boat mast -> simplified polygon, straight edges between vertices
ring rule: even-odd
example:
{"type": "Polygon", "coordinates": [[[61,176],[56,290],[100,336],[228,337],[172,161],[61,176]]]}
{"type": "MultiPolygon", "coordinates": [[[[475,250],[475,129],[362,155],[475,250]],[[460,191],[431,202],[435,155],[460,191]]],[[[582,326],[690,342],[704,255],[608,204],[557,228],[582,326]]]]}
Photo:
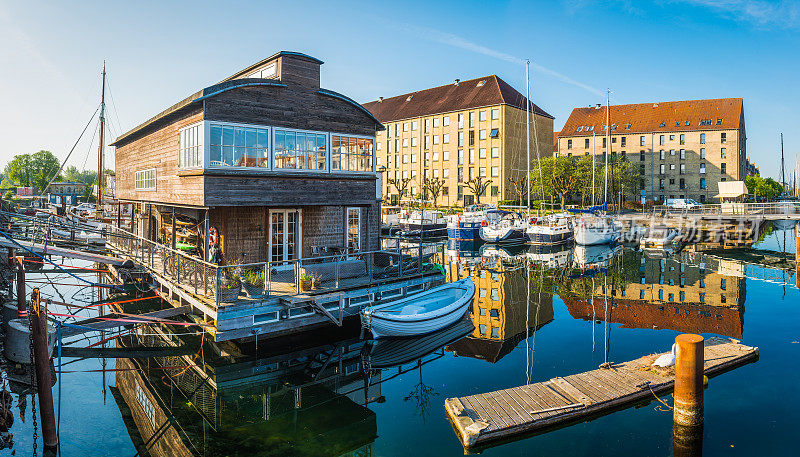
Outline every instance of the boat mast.
{"type": "Polygon", "coordinates": [[[597,151],[597,132],[592,128],[592,204],[589,206],[594,206],[595,199],[594,198],[594,164],[597,160],[597,156],[595,154],[597,151]]]}
{"type": "Polygon", "coordinates": [[[607,91],[606,128],[606,136],[607,142],[606,147],[606,151],[604,155],[604,172],[605,176],[604,181],[604,202],[608,202],[608,198],[607,194],[608,190],[608,156],[610,155],[611,145],[610,130],[611,132],[610,117],[610,105],[609,101],[610,95],[610,91],[608,88],[607,91]]]}
{"type": "MultiPolygon", "coordinates": [[[[527,196],[527,204],[526,206],[528,213],[527,219],[530,220],[530,180],[530,163],[531,159],[530,154],[530,116],[529,109],[530,101],[529,66],[530,60],[526,60],[525,71],[526,69],[526,156],[527,172],[526,176],[527,196]]],[[[540,168],[540,174],[541,172],[541,166],[540,168]]]]}
{"type": "Polygon", "coordinates": [[[781,142],[781,176],[782,194],[786,196],[786,191],[785,168],[784,158],[783,137],[783,133],[780,134],[781,142]]]}
{"type": "Polygon", "coordinates": [[[102,75],[101,103],[100,110],[100,123],[98,159],[98,166],[97,185],[98,189],[97,194],[97,208],[95,212],[96,218],[100,219],[102,215],[102,210],[103,186],[104,182],[103,175],[104,167],[103,163],[104,155],[104,134],[105,112],[105,92],[106,70],[105,62],[104,60],[102,75]]]}

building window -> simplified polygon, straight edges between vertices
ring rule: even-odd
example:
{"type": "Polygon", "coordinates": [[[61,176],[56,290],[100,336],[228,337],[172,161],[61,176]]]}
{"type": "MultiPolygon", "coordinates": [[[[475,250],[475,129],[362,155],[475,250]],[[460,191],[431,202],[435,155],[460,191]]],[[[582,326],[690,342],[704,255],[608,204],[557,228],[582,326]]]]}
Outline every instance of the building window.
{"type": "Polygon", "coordinates": [[[700,172],[701,174],[705,174],[706,172],[706,168],[705,163],[700,163],[700,172]]]}
{"type": "Polygon", "coordinates": [[[492,138],[498,138],[499,136],[499,130],[498,128],[494,128],[490,130],[490,132],[489,136],[492,138]]]}
{"type": "Polygon", "coordinates": [[[487,171],[485,167],[479,167],[479,177],[486,177],[487,175],[486,173],[487,171]]]}
{"type": "Polygon", "coordinates": [[[482,159],[486,159],[486,149],[484,148],[479,148],[479,158],[482,159]]]}
{"type": "Polygon", "coordinates": [[[474,112],[470,112],[468,116],[469,116],[469,127],[472,128],[475,126],[475,114],[474,112]]]}
{"type": "Polygon", "coordinates": [[[445,126],[449,126],[449,116],[444,116],[442,119],[442,125],[445,126]]]}
{"type": "Polygon", "coordinates": [[[475,131],[473,130],[469,130],[468,135],[469,146],[474,146],[475,142],[475,131]]]}
{"type": "Polygon", "coordinates": [[[442,143],[445,144],[449,144],[449,134],[443,134],[442,137],[442,143]]]}
{"type": "Polygon", "coordinates": [[[433,120],[433,126],[434,128],[438,128],[440,123],[440,121],[438,117],[434,117],[433,120]]]}
{"type": "Polygon", "coordinates": [[[468,154],[469,164],[474,164],[475,162],[475,158],[474,149],[469,149],[468,154]]]}
{"type": "MultiPolygon", "coordinates": [[[[433,135],[432,138],[434,146],[439,144],[440,137],[437,135],[433,135]]],[[[426,144],[427,142],[427,138],[429,137],[426,137],[426,144]]]]}
{"type": "Polygon", "coordinates": [[[684,178],[680,178],[679,183],[679,188],[681,189],[685,189],[685,180],[684,178]]]}
{"type": "MultiPolygon", "coordinates": [[[[674,141],[675,140],[675,136],[676,135],[672,134],[668,136],[670,141],[674,141]]],[[[676,122],[676,126],[678,126],[677,124],[676,122]]]]}
{"type": "Polygon", "coordinates": [[[408,138],[403,138],[402,141],[402,146],[404,147],[408,147],[408,138]]]}
{"type": "Polygon", "coordinates": [[[684,145],[685,143],[685,134],[680,134],[680,140],[679,140],[681,145],[684,145]]]}
{"type": "Polygon", "coordinates": [[[433,156],[432,160],[435,161],[439,161],[439,152],[433,152],[433,156]]]}
{"type": "Polygon", "coordinates": [[[607,138],[604,137],[602,140],[602,147],[605,148],[607,147],[607,138]]]}
{"type": "Polygon", "coordinates": [[[449,161],[449,151],[443,151],[442,154],[442,160],[445,161],[449,161]]]}
{"type": "Polygon", "coordinates": [[[680,155],[680,159],[683,160],[686,158],[685,155],[685,149],[680,149],[679,153],[680,155]]]}
{"type": "Polygon", "coordinates": [[[700,138],[700,142],[701,144],[705,144],[706,142],[706,135],[705,133],[701,133],[700,138]]]}
{"type": "Polygon", "coordinates": [[[257,128],[233,126],[229,125],[211,124],[210,129],[210,166],[261,167],[269,167],[268,150],[268,144],[269,130],[265,128],[257,128]]]}
{"type": "Polygon", "coordinates": [[[700,159],[705,159],[705,148],[701,148],[700,151],[700,159]]]}
{"type": "MultiPolygon", "coordinates": [[[[705,178],[700,178],[700,188],[702,189],[706,189],[706,182],[705,178]]],[[[705,196],[701,196],[701,198],[703,197],[705,196]]]]}
{"type": "Polygon", "coordinates": [[[675,151],[676,150],[672,149],[670,151],[670,156],[674,156],[675,155],[675,151]]]}
{"type": "Polygon", "coordinates": [[[457,152],[457,162],[460,166],[461,165],[464,163],[464,158],[463,149],[459,149],[457,152]]]}
{"type": "Polygon", "coordinates": [[[685,174],[685,167],[686,165],[682,163],[680,165],[680,171],[679,173],[681,174],[685,174]]]}
{"type": "Polygon", "coordinates": [[[499,147],[492,147],[491,150],[491,157],[494,158],[500,158],[499,147]]]}
{"type": "MultiPolygon", "coordinates": [[[[417,155],[415,154],[411,154],[411,163],[416,163],[417,161],[417,155]]],[[[412,176],[414,172],[415,171],[412,171],[412,176]]]]}
{"type": "Polygon", "coordinates": [[[483,110],[479,112],[479,120],[482,121],[486,121],[487,119],[487,114],[485,110],[483,110]]]}
{"type": "Polygon", "coordinates": [[[587,150],[590,146],[590,141],[587,137],[585,140],[585,146],[584,146],[587,150]]]}
{"type": "Polygon", "coordinates": [[[721,158],[724,159],[726,158],[726,148],[721,148],[720,155],[721,158]]]}
{"type": "Polygon", "coordinates": [[[665,150],[661,149],[659,153],[660,153],[660,160],[665,160],[665,150]]]}
{"type": "Polygon", "coordinates": [[[458,129],[463,129],[463,113],[459,113],[457,116],[457,125],[458,129]]]}
{"type": "Polygon", "coordinates": [[[184,128],[179,131],[179,167],[184,168],[203,167],[203,144],[202,124],[196,125],[184,128]]]}
{"type": "Polygon", "coordinates": [[[573,140],[571,139],[570,138],[567,142],[567,149],[572,149],[573,140]]]}
{"type": "Polygon", "coordinates": [[[156,170],[157,169],[153,168],[145,170],[137,171],[135,174],[135,189],[138,191],[156,191],[156,170]]]}
{"type": "Polygon", "coordinates": [[[660,164],[660,174],[664,174],[665,172],[665,164],[660,164]]]}
{"type": "Polygon", "coordinates": [[[411,122],[411,130],[413,131],[417,130],[418,126],[418,122],[415,120],[411,122]]]}
{"type": "Polygon", "coordinates": [[[416,137],[412,137],[411,140],[411,145],[412,147],[416,147],[418,144],[418,138],[416,137]]]}
{"type": "Polygon", "coordinates": [[[640,146],[645,146],[645,136],[640,136],[640,146]]]}
{"type": "Polygon", "coordinates": [[[645,151],[641,150],[643,151],[640,151],[640,161],[645,161],[645,151]]]}
{"type": "Polygon", "coordinates": [[[665,143],[665,135],[660,135],[659,140],[659,145],[664,145],[665,143]]]}
{"type": "Polygon", "coordinates": [[[622,137],[621,138],[621,147],[627,146],[626,145],[626,137],[624,136],[622,137]]]}
{"type": "Polygon", "coordinates": [[[332,170],[353,171],[364,171],[369,172],[373,171],[372,161],[373,149],[372,140],[368,138],[359,138],[334,135],[332,138],[332,170]]]}
{"type": "Polygon", "coordinates": [[[347,208],[347,225],[346,238],[347,247],[349,252],[357,252],[361,250],[360,236],[361,218],[361,209],[356,207],[347,208]]]}
{"type": "Polygon", "coordinates": [[[497,186],[491,186],[491,195],[492,197],[496,197],[499,196],[499,187],[497,186]]]}
{"type": "Polygon", "coordinates": [[[458,134],[457,143],[458,147],[463,147],[464,143],[463,145],[464,141],[463,132],[459,131],[458,134]]]}
{"type": "Polygon", "coordinates": [[[726,133],[724,132],[721,133],[721,137],[720,139],[721,143],[726,143],[727,139],[726,133]]]}
{"type": "Polygon", "coordinates": [[[499,177],[499,167],[495,166],[496,167],[491,167],[491,177],[499,177]]]}
{"type": "Polygon", "coordinates": [[[721,163],[720,170],[722,174],[726,174],[726,163],[721,163]]]}
{"type": "Polygon", "coordinates": [[[491,112],[491,118],[492,120],[496,120],[499,119],[499,109],[492,109],[491,112]]]}
{"type": "Polygon", "coordinates": [[[479,129],[479,138],[480,140],[484,140],[487,139],[487,133],[485,129],[481,129],[480,131],[479,129]]]}
{"type": "Polygon", "coordinates": [[[449,178],[449,169],[445,168],[446,169],[442,169],[442,177],[445,178],[449,178]]]}
{"type": "Polygon", "coordinates": [[[429,133],[430,121],[430,119],[425,119],[424,122],[424,133],[429,133]]]}
{"type": "Polygon", "coordinates": [[[408,132],[409,128],[409,127],[408,123],[403,123],[403,130],[404,132],[408,132]]]}
{"type": "Polygon", "coordinates": [[[660,190],[664,190],[665,186],[665,181],[664,179],[660,179],[659,182],[659,188],[660,190]]]}

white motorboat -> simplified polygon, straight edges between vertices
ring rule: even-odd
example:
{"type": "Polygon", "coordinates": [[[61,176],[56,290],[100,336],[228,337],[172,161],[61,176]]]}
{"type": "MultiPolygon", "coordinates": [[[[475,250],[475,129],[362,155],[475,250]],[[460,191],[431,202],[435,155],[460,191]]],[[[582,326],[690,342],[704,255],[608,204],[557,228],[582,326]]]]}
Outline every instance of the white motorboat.
{"type": "Polygon", "coordinates": [[[374,338],[389,337],[408,337],[426,334],[446,327],[454,323],[464,315],[471,302],[475,292],[475,287],[473,282],[469,277],[461,280],[435,287],[427,291],[412,295],[392,302],[364,308],[361,312],[362,325],[369,330],[374,338]]]}
{"type": "Polygon", "coordinates": [[[499,210],[487,211],[487,221],[481,223],[480,236],[482,240],[488,243],[505,244],[523,244],[526,240],[525,230],[527,225],[519,213],[499,210]]]}
{"type": "Polygon", "coordinates": [[[588,246],[589,245],[595,245],[608,244],[615,240],[616,234],[613,224],[613,219],[608,216],[592,216],[582,215],[575,221],[574,234],[576,244],[588,246]]]}
{"type": "Polygon", "coordinates": [[[573,230],[570,221],[570,217],[562,214],[558,215],[553,214],[543,218],[533,219],[527,228],[526,232],[529,242],[533,244],[559,244],[569,242],[573,237],[573,230]]]}
{"type": "Polygon", "coordinates": [[[400,218],[399,221],[402,236],[426,237],[445,236],[447,232],[447,221],[441,211],[431,210],[413,211],[407,218],[400,218]]]}

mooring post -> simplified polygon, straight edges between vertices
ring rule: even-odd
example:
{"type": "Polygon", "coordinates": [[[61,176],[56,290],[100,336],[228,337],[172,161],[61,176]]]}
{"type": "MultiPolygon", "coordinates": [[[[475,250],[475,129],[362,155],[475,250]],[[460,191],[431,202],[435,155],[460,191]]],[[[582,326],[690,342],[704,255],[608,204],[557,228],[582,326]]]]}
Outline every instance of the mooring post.
{"type": "Polygon", "coordinates": [[[701,335],[689,334],[682,334],[676,337],[674,403],[674,412],[673,416],[674,424],[685,426],[696,426],[703,424],[703,392],[704,360],[704,339],[701,335]]]}
{"type": "Polygon", "coordinates": [[[25,275],[23,259],[22,257],[16,258],[17,266],[17,274],[16,289],[18,312],[26,311],[27,305],[25,289],[25,275]]]}
{"type": "Polygon", "coordinates": [[[45,452],[50,451],[54,452],[58,446],[58,438],[55,420],[53,397],[51,384],[47,329],[46,312],[40,305],[39,289],[35,288],[32,293],[32,305],[29,314],[32,325],[33,352],[40,412],[42,430],[45,452]]]}
{"type": "Polygon", "coordinates": [[[796,269],[796,275],[795,275],[797,283],[798,288],[800,288],[800,222],[798,222],[795,227],[796,241],[795,245],[796,257],[795,263],[796,269]]]}
{"type": "Polygon", "coordinates": [[[703,434],[703,426],[683,426],[676,423],[673,427],[673,457],[697,457],[702,456],[703,434]]]}

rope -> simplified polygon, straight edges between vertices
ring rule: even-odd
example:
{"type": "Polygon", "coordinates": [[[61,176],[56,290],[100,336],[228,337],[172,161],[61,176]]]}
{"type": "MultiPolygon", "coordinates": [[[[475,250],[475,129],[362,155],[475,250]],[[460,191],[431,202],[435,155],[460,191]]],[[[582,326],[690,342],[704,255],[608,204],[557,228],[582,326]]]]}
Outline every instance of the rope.
{"type": "MultiPolygon", "coordinates": [[[[666,403],[660,398],[656,395],[652,389],[651,384],[648,382],[646,383],[653,396],[662,404],[670,410],[673,410],[674,408],[666,403]]],[[[659,409],[662,407],[658,407],[655,409],[662,411],[668,411],[666,410],[659,409]]]]}

